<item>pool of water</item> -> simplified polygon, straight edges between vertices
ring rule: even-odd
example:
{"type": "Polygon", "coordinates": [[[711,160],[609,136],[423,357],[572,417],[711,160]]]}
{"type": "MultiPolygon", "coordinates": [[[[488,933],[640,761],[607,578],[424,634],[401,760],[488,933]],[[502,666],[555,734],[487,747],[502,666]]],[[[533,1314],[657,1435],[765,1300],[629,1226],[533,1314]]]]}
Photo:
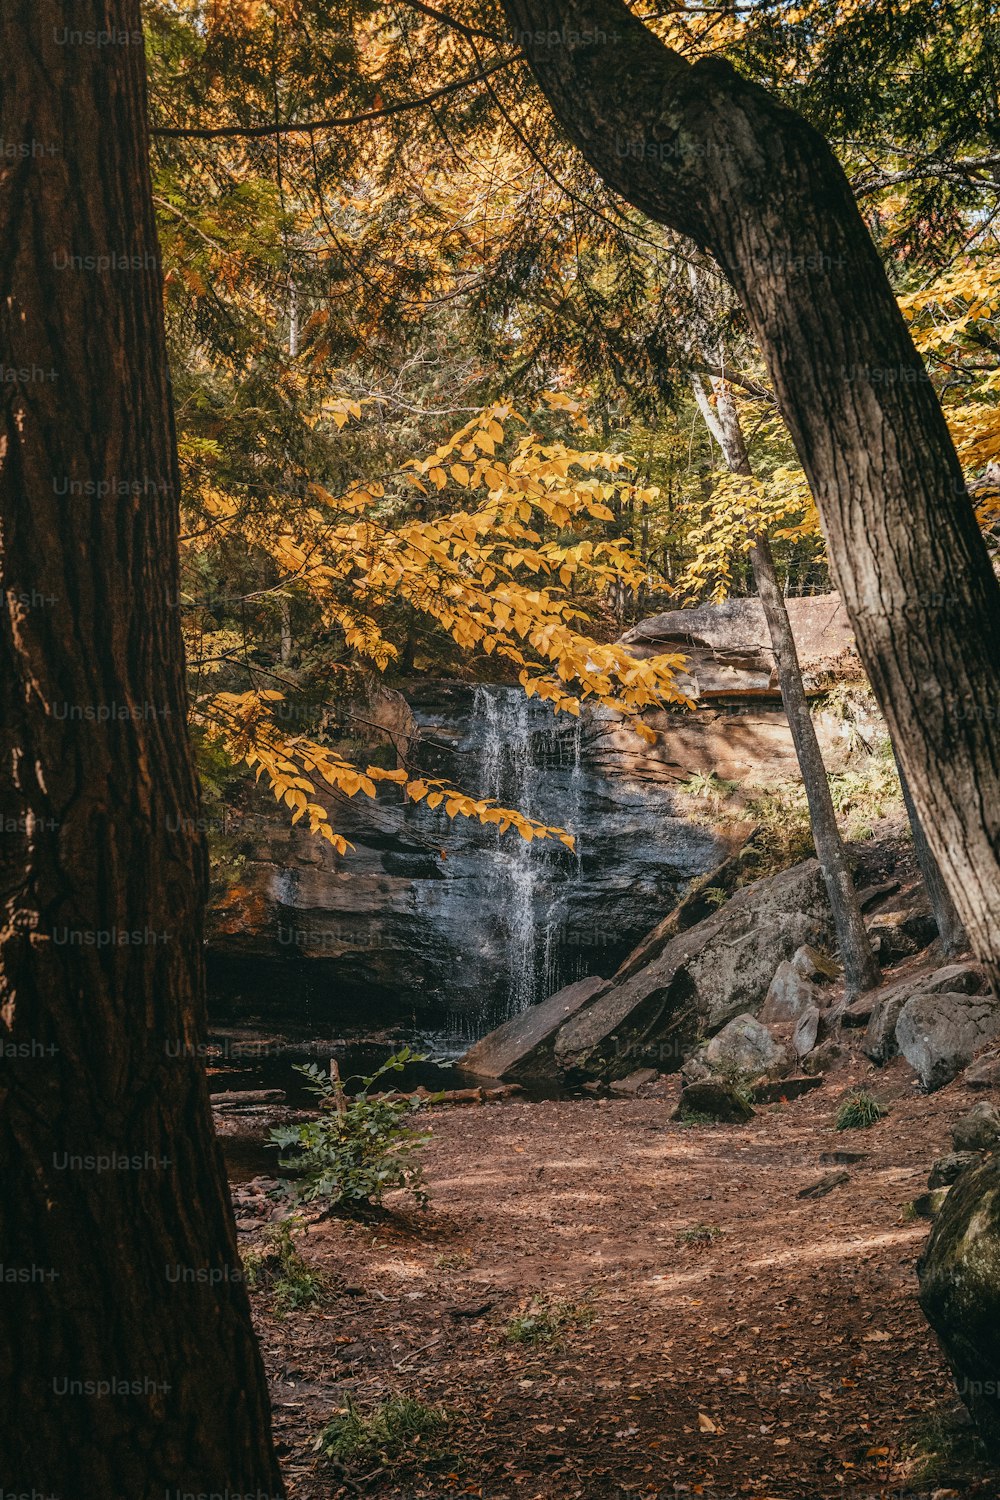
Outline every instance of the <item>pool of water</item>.
{"type": "MultiPolygon", "coordinates": [[[[263,1089],[284,1091],[284,1105],[299,1109],[314,1109],[317,1099],[299,1068],[309,1063],[328,1073],[331,1060],[336,1061],[347,1094],[358,1093],[386,1060],[406,1045],[424,1057],[383,1075],[374,1086],[374,1090],[412,1092],[421,1086],[433,1092],[469,1088],[494,1083],[458,1068],[455,1053],[462,1044],[428,1035],[324,1038],[265,1034],[228,1028],[210,1031],[206,1069],[211,1093],[236,1093],[263,1089]]],[[[220,1137],[229,1177],[234,1183],[277,1174],[277,1151],[265,1143],[268,1127],[247,1119],[247,1131],[220,1137]]],[[[566,1092],[555,1085],[537,1085],[526,1092],[529,1098],[555,1098],[566,1092]]]]}

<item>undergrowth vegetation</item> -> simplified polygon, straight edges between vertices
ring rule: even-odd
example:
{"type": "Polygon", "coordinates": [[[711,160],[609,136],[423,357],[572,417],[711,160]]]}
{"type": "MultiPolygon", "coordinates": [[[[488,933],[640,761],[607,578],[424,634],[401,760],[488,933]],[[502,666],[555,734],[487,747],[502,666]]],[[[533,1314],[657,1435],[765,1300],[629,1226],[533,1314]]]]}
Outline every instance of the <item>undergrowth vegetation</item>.
{"type": "Polygon", "coordinates": [[[298,1068],[319,1100],[320,1114],[316,1119],[295,1125],[276,1127],[270,1132],[269,1143],[279,1150],[279,1167],[294,1176],[284,1184],[284,1191],[298,1202],[321,1202],[324,1208],[378,1206],[387,1192],[399,1189],[410,1193],[421,1207],[428,1203],[419,1152],[429,1139],[428,1133],[410,1127],[408,1122],[440,1096],[397,1095],[373,1092],[376,1084],[407,1066],[427,1059],[405,1046],[385,1061],[374,1073],[356,1080],[362,1087],[350,1096],[342,1080],[309,1063],[298,1068]]]}

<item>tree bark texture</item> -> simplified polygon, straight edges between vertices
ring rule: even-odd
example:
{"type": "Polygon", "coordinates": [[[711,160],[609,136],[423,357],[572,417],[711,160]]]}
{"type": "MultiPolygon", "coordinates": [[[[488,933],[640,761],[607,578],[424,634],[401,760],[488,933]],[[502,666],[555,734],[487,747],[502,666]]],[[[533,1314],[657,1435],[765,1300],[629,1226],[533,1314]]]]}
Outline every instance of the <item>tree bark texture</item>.
{"type": "Polygon", "coordinates": [[[238,1259],[232,1211],[211,1120],[203,1064],[204,994],[201,923],[207,871],[188,734],[178,609],[178,479],[163,328],[162,285],[149,179],[144,60],[138,0],[5,0],[0,15],[0,362],[0,985],[0,1263],[4,1285],[0,1308],[0,1467],[5,1489],[83,1500],[159,1500],[174,1491],[282,1494],[271,1438],[266,1388],[238,1259]]]}

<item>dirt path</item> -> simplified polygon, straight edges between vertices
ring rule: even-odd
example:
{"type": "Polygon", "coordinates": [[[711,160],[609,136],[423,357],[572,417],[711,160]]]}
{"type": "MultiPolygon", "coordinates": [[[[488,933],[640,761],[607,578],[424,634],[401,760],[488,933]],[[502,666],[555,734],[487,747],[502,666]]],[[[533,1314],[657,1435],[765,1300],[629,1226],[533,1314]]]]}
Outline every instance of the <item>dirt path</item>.
{"type": "Polygon", "coordinates": [[[800,1100],[761,1109],[751,1125],[683,1127],[669,1122],[673,1098],[525,1103],[435,1111],[427,1160],[434,1201],[426,1213],[406,1211],[366,1224],[338,1219],[314,1225],[300,1243],[305,1260],[330,1272],[333,1290],[325,1304],[275,1318],[265,1295],[255,1296],[292,1500],[329,1500],[340,1495],[530,1497],[705,1496],[712,1500],[807,1500],[811,1497],[998,1496],[1000,1481],[979,1464],[943,1361],[916,1305],[914,1266],[929,1226],[905,1215],[935,1156],[948,1148],[948,1126],[975,1098],[957,1086],[927,1099],[917,1097],[900,1063],[875,1081],[892,1114],[869,1132],[834,1132],[831,1122],[849,1074],[800,1100]],[[415,1397],[451,1414],[437,1454],[338,1473],[311,1453],[312,1438],[349,1398],[362,1410],[395,1395],[415,1397]],[[513,1343],[504,1330],[517,1314],[538,1315],[539,1299],[563,1321],[551,1340],[513,1343]],[[868,1153],[826,1197],[798,1198],[797,1193],[840,1166],[826,1156],[843,1151],[868,1153]]]}

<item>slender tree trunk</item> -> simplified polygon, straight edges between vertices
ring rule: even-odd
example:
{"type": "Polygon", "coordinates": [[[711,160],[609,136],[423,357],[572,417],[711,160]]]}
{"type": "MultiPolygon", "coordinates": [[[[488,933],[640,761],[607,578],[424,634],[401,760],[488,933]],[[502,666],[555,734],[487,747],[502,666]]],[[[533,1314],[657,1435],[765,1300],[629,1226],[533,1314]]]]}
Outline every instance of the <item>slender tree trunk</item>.
{"type": "Polygon", "coordinates": [[[968,937],[923,829],[904,773],[897,757],[896,762],[905,807],[911,828],[916,859],[936,922],[943,951],[949,956],[956,956],[965,952],[969,947],[968,937]]]}
{"type": "Polygon", "coordinates": [[[5,0],[0,15],[0,132],[6,151],[0,182],[0,357],[5,368],[0,436],[0,1246],[5,1295],[0,1300],[0,1469],[6,1490],[85,1500],[160,1500],[176,1491],[281,1495],[262,1366],[253,1334],[220,1154],[212,1130],[203,1065],[202,909],[207,875],[186,714],[177,595],[177,473],[162,321],[162,287],[149,181],[144,59],[137,0],[5,0]]]}
{"type": "MultiPolygon", "coordinates": [[[[813,841],[824,878],[844,968],[846,993],[850,998],[878,984],[880,972],[865,926],[834,808],[827,775],[810,710],[786,603],[776,576],[769,540],[762,532],[752,539],[750,557],[755,586],[764,610],[783,703],[807,797],[813,841]]],[[[716,403],[714,413],[698,377],[692,382],[699,407],[719,443],[730,472],[750,476],[752,469],[738,413],[723,379],[712,377],[716,403]]]]}
{"type": "Polygon", "coordinates": [[[779,402],[821,513],[835,575],[865,667],[893,737],[922,825],[976,951],[1000,982],[1000,705],[995,665],[1000,644],[1000,595],[943,415],[840,166],[820,134],[721,59],[692,64],[668,49],[618,0],[504,0],[504,8],[536,77],[568,134],[610,185],[649,216],[693,238],[717,260],[739,296],[764,354],[779,402]]]}

